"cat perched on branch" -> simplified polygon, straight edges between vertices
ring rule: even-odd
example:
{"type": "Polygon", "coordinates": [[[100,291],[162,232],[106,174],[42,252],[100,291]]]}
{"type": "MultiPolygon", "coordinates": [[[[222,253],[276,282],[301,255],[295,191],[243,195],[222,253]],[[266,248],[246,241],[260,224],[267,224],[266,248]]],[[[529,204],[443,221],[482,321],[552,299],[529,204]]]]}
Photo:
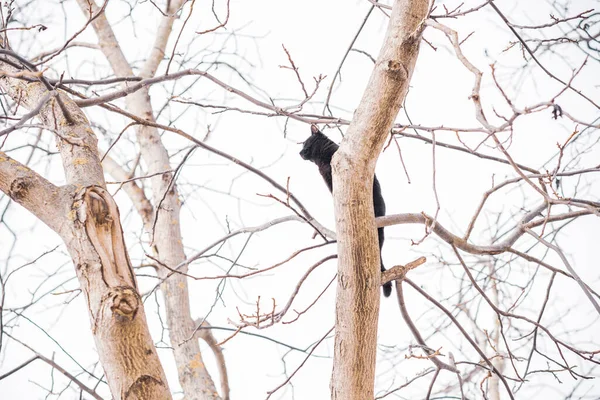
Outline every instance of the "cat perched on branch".
{"type": "MultiPolygon", "coordinates": [[[[330,191],[333,191],[332,179],[331,160],[336,151],[338,150],[339,146],[328,138],[313,124],[311,127],[311,136],[305,141],[302,149],[300,155],[303,159],[314,162],[318,167],[320,173],[330,191]]],[[[384,200],[381,192],[381,188],[376,176],[374,176],[373,189],[373,201],[375,217],[384,216],[386,209],[384,200]]],[[[381,258],[381,251],[384,241],[385,236],[383,226],[378,231],[379,246],[380,250],[381,272],[386,271],[381,258]]],[[[383,292],[385,297],[390,297],[392,286],[391,282],[387,282],[383,287],[383,292]]]]}

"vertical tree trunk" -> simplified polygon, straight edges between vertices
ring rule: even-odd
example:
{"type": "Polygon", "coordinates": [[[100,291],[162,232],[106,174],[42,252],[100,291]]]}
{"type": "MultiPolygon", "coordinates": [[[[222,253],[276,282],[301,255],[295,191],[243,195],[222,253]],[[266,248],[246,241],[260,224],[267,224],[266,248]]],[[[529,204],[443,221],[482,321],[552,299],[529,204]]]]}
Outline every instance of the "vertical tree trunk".
{"type": "Polygon", "coordinates": [[[410,79],[416,62],[422,32],[429,7],[429,0],[398,0],[394,3],[385,40],[367,87],[344,139],[332,162],[335,212],[338,244],[338,280],[336,304],[336,331],[331,389],[332,399],[359,400],[372,399],[374,395],[374,384],[380,289],[380,269],[376,227],[374,219],[372,192],[374,172],[376,161],[407,92],[410,79]]]}

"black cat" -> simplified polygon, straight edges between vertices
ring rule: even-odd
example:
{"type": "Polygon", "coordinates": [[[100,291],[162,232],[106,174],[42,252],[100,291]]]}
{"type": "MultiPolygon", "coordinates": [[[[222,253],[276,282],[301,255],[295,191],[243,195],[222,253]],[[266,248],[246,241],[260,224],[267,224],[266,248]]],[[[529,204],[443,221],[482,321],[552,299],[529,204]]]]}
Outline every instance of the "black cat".
{"type": "MultiPolygon", "coordinates": [[[[311,125],[311,136],[305,141],[302,149],[300,155],[303,159],[314,162],[318,167],[320,173],[331,193],[332,191],[332,179],[331,160],[336,151],[338,150],[339,146],[324,135],[316,126],[311,125]]],[[[375,175],[373,186],[373,195],[374,213],[376,217],[385,215],[385,203],[381,191],[381,187],[375,175]]],[[[380,253],[381,260],[381,251],[384,241],[384,227],[378,228],[378,234],[380,253]]],[[[389,297],[392,289],[392,284],[389,282],[383,285],[383,292],[385,297],[389,297]]],[[[382,259],[381,261],[381,272],[385,271],[382,259]]]]}

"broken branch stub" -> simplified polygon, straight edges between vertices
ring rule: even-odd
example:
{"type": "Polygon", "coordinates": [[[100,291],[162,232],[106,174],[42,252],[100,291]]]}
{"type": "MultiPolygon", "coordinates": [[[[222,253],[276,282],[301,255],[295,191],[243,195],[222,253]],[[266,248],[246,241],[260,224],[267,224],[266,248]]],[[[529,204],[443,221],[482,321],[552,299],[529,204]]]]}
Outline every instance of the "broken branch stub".
{"type": "Polygon", "coordinates": [[[102,268],[103,279],[107,286],[112,288],[119,287],[131,287],[137,290],[137,285],[128,255],[123,236],[118,209],[114,199],[102,188],[94,186],[84,189],[81,193],[81,202],[78,211],[78,220],[84,224],[87,236],[100,257],[102,268]]]}

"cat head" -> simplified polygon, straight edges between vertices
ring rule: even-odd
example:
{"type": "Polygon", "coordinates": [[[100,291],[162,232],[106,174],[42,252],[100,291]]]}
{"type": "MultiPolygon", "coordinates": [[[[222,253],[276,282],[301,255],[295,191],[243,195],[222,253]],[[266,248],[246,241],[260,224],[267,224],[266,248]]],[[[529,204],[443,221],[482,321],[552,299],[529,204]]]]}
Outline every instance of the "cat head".
{"type": "Polygon", "coordinates": [[[338,148],[338,146],[320,131],[315,125],[311,125],[311,136],[304,142],[303,147],[299,154],[303,159],[315,162],[320,161],[330,162],[332,156],[338,148]]]}

